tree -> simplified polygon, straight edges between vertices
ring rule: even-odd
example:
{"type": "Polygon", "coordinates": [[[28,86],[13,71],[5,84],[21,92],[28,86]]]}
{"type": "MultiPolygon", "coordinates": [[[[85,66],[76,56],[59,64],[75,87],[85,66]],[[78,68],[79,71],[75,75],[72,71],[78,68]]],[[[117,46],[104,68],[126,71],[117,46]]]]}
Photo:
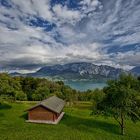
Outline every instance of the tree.
{"type": "Polygon", "coordinates": [[[97,111],[104,114],[104,115],[108,115],[113,116],[120,126],[121,130],[121,134],[124,135],[125,133],[125,120],[128,116],[133,122],[135,122],[140,119],[140,94],[135,88],[138,83],[136,78],[130,75],[128,75],[122,74],[118,80],[112,80],[108,82],[108,86],[104,88],[105,96],[102,101],[97,104],[97,111]]]}
{"type": "Polygon", "coordinates": [[[5,102],[13,102],[15,100],[14,97],[2,94],[1,96],[0,94],[0,105],[4,103],[5,102]]]}
{"type": "Polygon", "coordinates": [[[20,82],[22,89],[22,90],[27,96],[28,100],[32,100],[32,95],[35,91],[38,85],[39,79],[31,77],[21,77],[21,81],[20,82]]]}
{"type": "Polygon", "coordinates": [[[14,100],[16,92],[17,91],[21,90],[21,86],[19,81],[15,79],[6,73],[1,73],[0,76],[0,95],[4,95],[9,98],[11,98],[11,96],[14,100]]]}
{"type": "Polygon", "coordinates": [[[42,100],[42,96],[39,94],[32,94],[32,99],[35,101],[41,101],[42,100]]]}
{"type": "Polygon", "coordinates": [[[41,87],[39,86],[35,91],[32,96],[32,99],[35,100],[42,100],[46,98],[47,98],[47,97],[50,93],[50,91],[47,86],[43,86],[41,87]]]}
{"type": "Polygon", "coordinates": [[[24,101],[27,100],[27,95],[22,91],[17,91],[15,96],[16,98],[16,100],[24,101]]]}
{"type": "Polygon", "coordinates": [[[105,95],[106,94],[102,91],[104,90],[101,90],[97,88],[97,90],[96,88],[93,92],[92,90],[91,101],[92,99],[94,109],[96,109],[98,104],[104,99],[105,95]]]}

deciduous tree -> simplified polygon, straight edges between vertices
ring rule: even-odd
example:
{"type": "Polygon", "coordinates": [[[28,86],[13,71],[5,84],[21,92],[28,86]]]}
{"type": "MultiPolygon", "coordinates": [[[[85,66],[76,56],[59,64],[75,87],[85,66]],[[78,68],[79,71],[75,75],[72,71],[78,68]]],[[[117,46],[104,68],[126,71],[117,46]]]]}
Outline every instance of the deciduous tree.
{"type": "Polygon", "coordinates": [[[134,122],[135,122],[140,119],[140,95],[139,91],[136,90],[136,84],[138,84],[138,82],[136,78],[131,75],[126,75],[124,74],[123,76],[122,74],[118,80],[112,80],[108,82],[108,86],[105,88],[104,89],[105,95],[104,99],[100,102],[98,103],[97,108],[98,112],[102,113],[106,115],[110,115],[113,116],[120,126],[121,130],[121,134],[124,135],[125,133],[125,126],[126,122],[125,121],[128,117],[134,122]]]}

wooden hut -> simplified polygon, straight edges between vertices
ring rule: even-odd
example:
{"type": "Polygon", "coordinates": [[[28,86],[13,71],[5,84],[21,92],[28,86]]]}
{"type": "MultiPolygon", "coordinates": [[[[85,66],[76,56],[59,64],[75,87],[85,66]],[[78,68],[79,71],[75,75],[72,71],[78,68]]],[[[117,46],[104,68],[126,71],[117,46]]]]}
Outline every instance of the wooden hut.
{"type": "Polygon", "coordinates": [[[63,110],[65,103],[65,101],[55,96],[51,96],[53,97],[50,97],[42,101],[38,104],[34,106],[27,110],[28,112],[28,118],[27,122],[43,123],[56,124],[60,121],[64,114],[65,113],[61,111],[63,110]]]}

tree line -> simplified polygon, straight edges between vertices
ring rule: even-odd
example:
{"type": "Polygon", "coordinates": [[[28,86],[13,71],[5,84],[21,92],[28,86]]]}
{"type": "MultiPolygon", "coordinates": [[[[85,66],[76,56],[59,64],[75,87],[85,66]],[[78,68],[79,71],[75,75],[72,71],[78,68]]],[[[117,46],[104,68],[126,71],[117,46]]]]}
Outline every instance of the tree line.
{"type": "MultiPolygon", "coordinates": [[[[17,101],[15,100],[24,101],[40,101],[47,98],[49,96],[56,95],[61,98],[69,102],[80,101],[88,101],[92,100],[93,93],[94,91],[90,90],[83,92],[78,91],[66,85],[65,86],[63,81],[55,81],[57,82],[46,80],[48,79],[42,78],[25,77],[19,76],[13,77],[6,73],[0,73],[0,101],[5,100],[17,101]]],[[[95,95],[98,91],[99,93],[103,91],[101,91],[97,89],[96,88],[95,93],[95,95]]]]}

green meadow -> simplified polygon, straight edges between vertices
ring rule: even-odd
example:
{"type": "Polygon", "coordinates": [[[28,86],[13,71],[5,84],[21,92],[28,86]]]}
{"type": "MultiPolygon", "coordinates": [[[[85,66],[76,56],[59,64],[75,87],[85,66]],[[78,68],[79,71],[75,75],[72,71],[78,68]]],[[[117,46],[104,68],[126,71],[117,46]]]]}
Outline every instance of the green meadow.
{"type": "Polygon", "coordinates": [[[27,119],[27,115],[26,110],[27,109],[33,105],[34,105],[34,103],[28,102],[21,102],[17,103],[9,103],[0,105],[0,140],[140,140],[140,122],[135,124],[130,121],[131,120],[127,120],[126,125],[126,135],[124,136],[120,135],[119,128],[118,124],[114,120],[113,118],[106,118],[102,116],[97,116],[91,115],[91,103],[89,102],[78,102],[77,105],[72,106],[74,107],[65,107],[64,112],[65,110],[65,114],[63,118],[60,122],[60,123],[56,125],[40,124],[26,123],[25,120],[27,119]]]}

